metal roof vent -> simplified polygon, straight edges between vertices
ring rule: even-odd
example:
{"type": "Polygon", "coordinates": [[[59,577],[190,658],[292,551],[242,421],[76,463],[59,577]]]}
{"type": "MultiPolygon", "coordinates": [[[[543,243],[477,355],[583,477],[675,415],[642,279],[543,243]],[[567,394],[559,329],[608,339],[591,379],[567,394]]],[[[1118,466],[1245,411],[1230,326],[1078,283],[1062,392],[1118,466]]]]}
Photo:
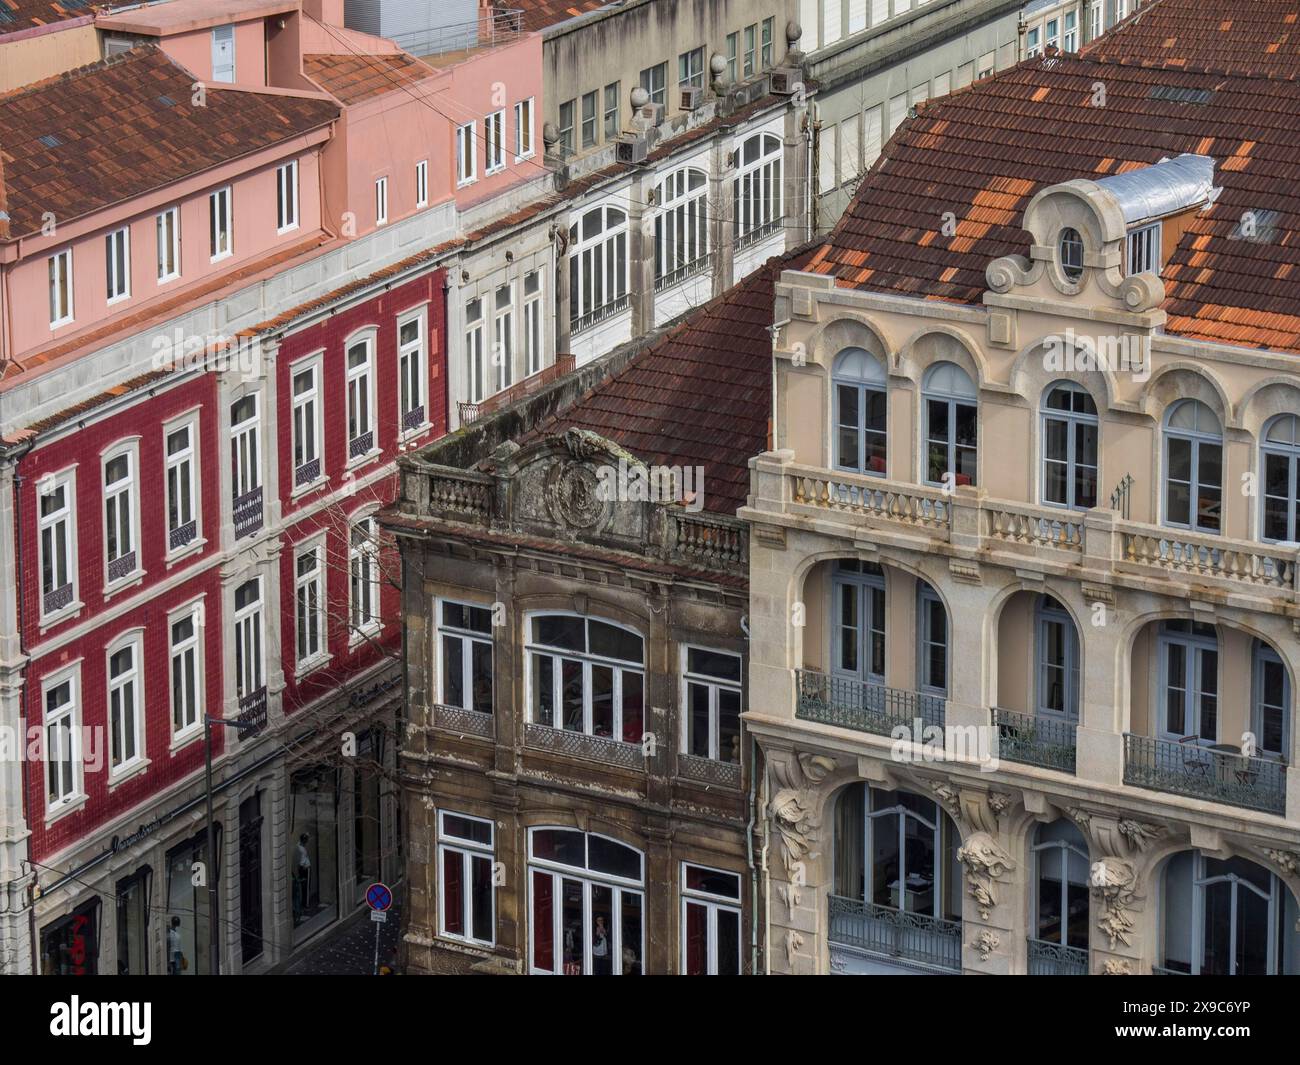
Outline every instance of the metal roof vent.
{"type": "Polygon", "coordinates": [[[37,140],[46,147],[52,149],[61,146],[62,142],[58,136],[53,134],[46,134],[38,137],[37,140]]]}
{"type": "Polygon", "coordinates": [[[1185,153],[1174,158],[1116,175],[1095,180],[1096,184],[1113,195],[1121,207],[1126,225],[1130,226],[1143,222],[1169,216],[1214,201],[1219,191],[1213,184],[1215,162],[1208,156],[1185,153]]]}
{"type": "Polygon", "coordinates": [[[1181,103],[1207,104],[1214,95],[1214,90],[1199,88],[1192,88],[1163,85],[1155,85],[1150,91],[1148,95],[1150,99],[1181,103]]]}

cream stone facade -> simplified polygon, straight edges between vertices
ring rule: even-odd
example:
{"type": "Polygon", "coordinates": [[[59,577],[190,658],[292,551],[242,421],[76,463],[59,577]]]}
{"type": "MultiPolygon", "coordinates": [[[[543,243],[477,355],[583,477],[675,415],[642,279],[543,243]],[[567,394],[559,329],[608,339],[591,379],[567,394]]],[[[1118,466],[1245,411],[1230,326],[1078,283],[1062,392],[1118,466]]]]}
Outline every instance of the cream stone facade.
{"type": "MultiPolygon", "coordinates": [[[[1278,443],[1300,405],[1295,355],[1167,336],[1158,274],[1130,269],[1132,218],[1119,187],[1080,179],[1040,190],[1022,218],[1033,245],[988,265],[983,307],[842,288],[830,277],[786,271],[777,287],[772,449],[751,461],[750,529],[750,703],[744,719],[765,757],[762,797],[771,852],[766,873],[768,965],[773,972],[890,971],[993,973],[1297,972],[1296,900],[1300,890],[1300,781],[1293,700],[1300,659],[1294,461],[1288,485],[1265,487],[1265,455],[1289,462],[1294,449],[1278,443]],[[974,441],[953,430],[964,406],[977,411],[974,441]]],[[[1170,248],[1204,200],[1167,209],[1155,238],[1170,248]]]]}

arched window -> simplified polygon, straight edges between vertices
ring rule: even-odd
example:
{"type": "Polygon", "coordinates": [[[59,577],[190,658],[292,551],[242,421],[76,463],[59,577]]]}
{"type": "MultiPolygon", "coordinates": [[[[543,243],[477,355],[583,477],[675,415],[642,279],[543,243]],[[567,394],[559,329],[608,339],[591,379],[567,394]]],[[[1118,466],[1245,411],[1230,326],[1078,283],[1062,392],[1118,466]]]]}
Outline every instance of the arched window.
{"type": "Polygon", "coordinates": [[[1297,907],[1295,898],[1275,874],[1241,857],[1215,858],[1197,851],[1186,851],[1176,855],[1166,864],[1163,889],[1164,969],[1169,972],[1198,975],[1292,975],[1300,971],[1300,933],[1296,932],[1297,907]]]}
{"type": "Polygon", "coordinates": [[[570,229],[570,246],[569,251],[571,332],[576,334],[627,308],[627,214],[619,208],[607,206],[590,209],[570,229]]]}
{"type": "Polygon", "coordinates": [[[835,442],[835,465],[839,469],[885,476],[887,455],[886,396],[887,381],[884,366],[878,358],[861,348],[847,348],[836,357],[832,370],[836,435],[835,442]]]}
{"type": "Polygon", "coordinates": [[[1262,538],[1271,541],[1296,542],[1300,537],[1300,524],[1297,520],[1298,504],[1300,497],[1300,418],[1293,414],[1283,414],[1271,419],[1265,427],[1261,447],[1261,459],[1263,490],[1262,538]]]}
{"type": "Polygon", "coordinates": [[[1290,679],[1285,666],[1277,652],[1262,640],[1255,640],[1253,647],[1253,700],[1251,729],[1256,739],[1256,753],[1273,756],[1286,760],[1290,745],[1290,710],[1291,700],[1290,679]]]}
{"type": "Polygon", "coordinates": [[[1212,625],[1184,620],[1170,620],[1161,623],[1158,642],[1158,711],[1161,715],[1160,732],[1161,739],[1211,744],[1218,739],[1218,708],[1219,650],[1217,629],[1212,625]]]}
{"type": "Polygon", "coordinates": [[[977,447],[977,394],[975,386],[966,372],[954,363],[945,361],[931,365],[922,382],[926,417],[926,479],[930,484],[976,485],[977,447]]]}
{"type": "Polygon", "coordinates": [[[960,841],[954,824],[934,800],[904,791],[884,791],[858,783],[847,786],[838,799],[835,814],[833,893],[830,900],[830,940],[880,954],[906,958],[948,968],[960,968],[961,872],[955,855],[960,841]]]}
{"type": "Polygon", "coordinates": [[[1066,819],[1038,826],[1032,848],[1035,869],[1034,930],[1029,943],[1028,968],[1030,975],[1048,975],[1087,974],[1089,927],[1088,846],[1079,830],[1066,819]]]}
{"type": "Polygon", "coordinates": [[[1076,281],[1082,276],[1083,268],[1084,247],[1082,237],[1076,229],[1068,227],[1061,231],[1059,242],[1059,260],[1063,274],[1071,281],[1076,281]]]}
{"type": "Polygon", "coordinates": [[[668,287],[706,268],[709,262],[709,217],[707,207],[708,183],[704,171],[697,168],[683,167],[670,174],[656,188],[659,209],[655,217],[655,289],[668,287]]]}
{"type": "Polygon", "coordinates": [[[559,613],[530,615],[527,619],[526,659],[531,723],[639,745],[642,741],[644,718],[644,639],[632,630],[600,620],[559,613]]]}
{"type": "Polygon", "coordinates": [[[601,835],[562,828],[541,827],[529,829],[530,968],[533,973],[563,975],[641,975],[644,968],[644,864],[642,852],[601,835]]]}
{"type": "Polygon", "coordinates": [[[733,242],[738,250],[780,230],[783,218],[782,141],[772,134],[755,134],[744,141],[734,152],[733,207],[734,211],[733,242]]]}
{"type": "Polygon", "coordinates": [[[1096,406],[1090,394],[1079,385],[1064,381],[1050,388],[1044,401],[1042,416],[1042,496],[1045,503],[1078,509],[1087,509],[1096,506],[1098,470],[1098,438],[1099,426],[1096,406]]]}
{"type": "Polygon", "coordinates": [[[1206,405],[1196,400],[1183,400],[1172,407],[1167,415],[1165,430],[1165,524],[1208,532],[1219,532],[1221,528],[1222,486],[1222,431],[1218,419],[1206,405]]]}
{"type": "Polygon", "coordinates": [[[947,614],[943,603],[933,588],[925,581],[918,581],[918,649],[919,653],[918,672],[919,686],[922,691],[943,697],[947,696],[949,671],[949,639],[947,614]]]}
{"type": "Polygon", "coordinates": [[[1047,595],[1040,595],[1037,602],[1036,615],[1037,714],[1073,721],[1078,720],[1079,690],[1079,637],[1072,618],[1057,600],[1047,595]]]}

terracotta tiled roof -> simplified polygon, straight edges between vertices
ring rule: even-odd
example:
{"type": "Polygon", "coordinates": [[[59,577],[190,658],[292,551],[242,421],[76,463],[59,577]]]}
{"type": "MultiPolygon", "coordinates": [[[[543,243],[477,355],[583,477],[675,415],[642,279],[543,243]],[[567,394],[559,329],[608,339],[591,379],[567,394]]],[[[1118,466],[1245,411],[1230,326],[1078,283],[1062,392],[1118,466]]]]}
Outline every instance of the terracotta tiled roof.
{"type": "Polygon", "coordinates": [[[0,0],[0,36],[37,26],[48,25],[92,14],[93,0],[0,0]]]}
{"type": "Polygon", "coordinates": [[[47,211],[60,223],[132,198],[325,125],[339,116],[338,106],[330,101],[240,90],[208,89],[203,107],[191,104],[194,76],[150,44],[127,53],[0,96],[0,170],[9,212],[8,233],[0,227],[0,237],[17,238],[40,230],[47,211]]]}
{"type": "Polygon", "coordinates": [[[809,270],[836,276],[842,285],[973,303],[982,299],[985,266],[1001,255],[1026,252],[1031,237],[1019,228],[1024,208],[1038,189],[1063,181],[1114,174],[1188,151],[1213,156],[1222,196],[1184,235],[1165,270],[1170,332],[1300,351],[1300,154],[1296,147],[1300,81],[1104,62],[1094,58],[1050,57],[1032,60],[926,106],[899,128],[809,270]],[[1239,239],[1239,222],[1248,210],[1263,222],[1253,239],[1239,239]],[[1098,84],[1105,89],[1104,106],[1093,105],[1098,84]],[[944,220],[955,218],[955,234],[944,235],[944,220]]]}
{"type": "Polygon", "coordinates": [[[528,30],[539,30],[609,5],[610,0],[508,0],[502,6],[523,10],[524,28],[528,30]]]}
{"type": "Polygon", "coordinates": [[[744,503],[749,489],[748,459],[766,449],[771,406],[772,348],[771,332],[775,280],[783,269],[801,269],[812,251],[805,248],[771,260],[733,288],[697,310],[641,352],[621,371],[605,380],[555,418],[539,426],[534,435],[552,435],[573,427],[591,430],[621,445],[649,465],[703,467],[703,508],[731,515],[744,503]]]}
{"type": "Polygon", "coordinates": [[[308,77],[345,104],[353,104],[391,92],[405,89],[432,75],[431,69],[414,58],[403,53],[380,55],[344,54],[308,54],[303,57],[304,71],[308,77]]]}
{"type": "Polygon", "coordinates": [[[1084,49],[1086,55],[1141,64],[1204,67],[1223,71],[1277,74],[1291,77],[1300,74],[1300,0],[1223,0],[1209,5],[1202,0],[1157,0],[1084,49]]]}

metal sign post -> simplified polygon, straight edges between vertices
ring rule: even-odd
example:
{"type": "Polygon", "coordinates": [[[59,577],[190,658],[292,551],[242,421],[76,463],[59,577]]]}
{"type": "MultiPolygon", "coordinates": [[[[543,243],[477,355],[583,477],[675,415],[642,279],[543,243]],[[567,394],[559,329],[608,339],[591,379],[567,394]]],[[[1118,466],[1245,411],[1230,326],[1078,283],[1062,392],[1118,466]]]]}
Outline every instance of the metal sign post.
{"type": "Polygon", "coordinates": [[[387,910],[391,907],[393,900],[392,892],[387,886],[381,883],[374,883],[366,891],[366,901],[371,910],[371,919],[375,927],[375,942],[374,949],[373,974],[378,976],[379,968],[379,955],[381,927],[387,920],[387,910]]]}

